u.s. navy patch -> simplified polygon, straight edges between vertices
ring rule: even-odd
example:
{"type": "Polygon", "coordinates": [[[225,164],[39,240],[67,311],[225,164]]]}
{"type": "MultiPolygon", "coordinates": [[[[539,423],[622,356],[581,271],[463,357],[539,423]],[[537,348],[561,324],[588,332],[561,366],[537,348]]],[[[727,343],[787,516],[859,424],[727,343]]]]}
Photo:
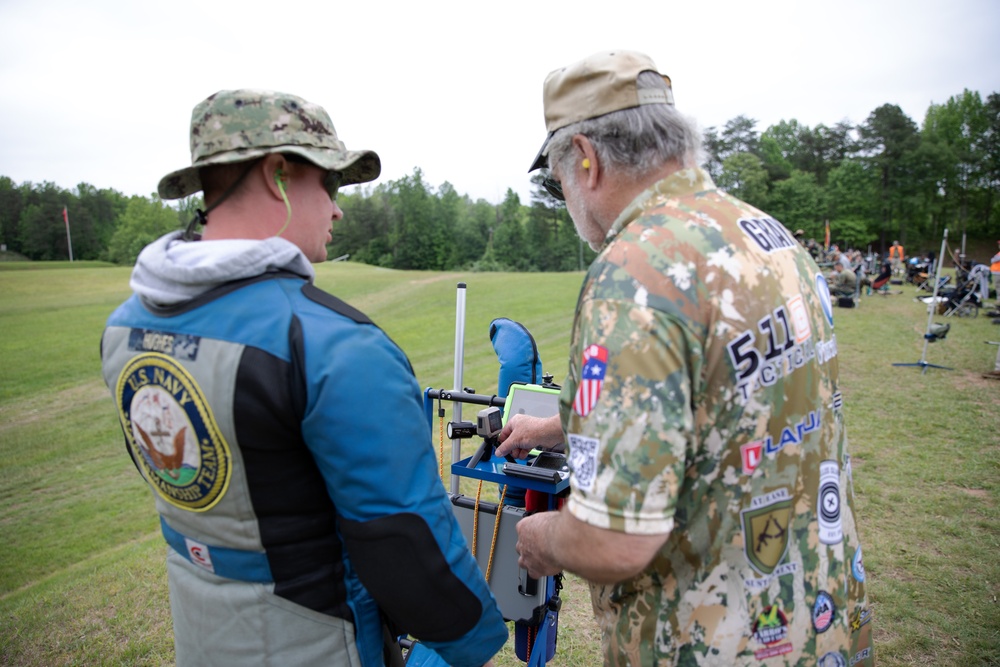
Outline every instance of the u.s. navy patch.
{"type": "Polygon", "coordinates": [[[198,385],[182,366],[169,356],[155,352],[147,352],[132,359],[121,372],[116,389],[116,398],[125,435],[134,457],[143,469],[147,479],[165,501],[180,508],[197,512],[209,510],[223,497],[230,479],[232,462],[230,450],[198,385]]]}

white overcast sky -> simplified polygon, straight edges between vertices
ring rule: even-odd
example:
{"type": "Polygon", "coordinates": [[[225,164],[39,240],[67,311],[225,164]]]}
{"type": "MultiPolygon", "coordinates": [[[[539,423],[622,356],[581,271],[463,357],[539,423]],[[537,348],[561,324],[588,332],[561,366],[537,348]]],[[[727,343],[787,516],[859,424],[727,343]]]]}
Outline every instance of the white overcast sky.
{"type": "Polygon", "coordinates": [[[188,132],[191,108],[219,89],[264,88],[293,93],[326,107],[347,147],[377,150],[383,162],[381,183],[408,175],[418,166],[434,189],[447,180],[460,193],[498,203],[510,186],[527,204],[530,190],[528,167],[545,135],[541,97],[543,77],[551,70],[601,50],[628,49],[645,52],[672,78],[677,106],[707,129],[742,114],[757,120],[758,132],[785,118],[813,127],[845,120],[859,124],[880,104],[897,104],[919,126],[928,106],[970,89],[985,97],[1000,90],[1000,0],[713,0],[493,2],[360,0],[354,2],[173,0],[160,3],[119,0],[0,0],[0,173],[18,183],[51,181],[68,190],[82,182],[131,194],[150,195],[164,174],[189,164],[188,132]]]}

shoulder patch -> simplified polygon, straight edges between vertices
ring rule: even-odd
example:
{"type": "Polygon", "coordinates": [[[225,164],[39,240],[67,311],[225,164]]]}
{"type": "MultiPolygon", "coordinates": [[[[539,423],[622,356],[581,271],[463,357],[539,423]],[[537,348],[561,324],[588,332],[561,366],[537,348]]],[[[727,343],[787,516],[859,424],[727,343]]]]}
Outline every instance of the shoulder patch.
{"type": "Polygon", "coordinates": [[[833,315],[832,302],[829,285],[822,273],[817,273],[815,280],[816,295],[819,299],[825,317],[832,328],[834,326],[833,315]]]}
{"type": "Polygon", "coordinates": [[[584,349],[581,370],[582,377],[578,386],[573,405],[575,411],[582,417],[586,417],[596,404],[603,386],[609,356],[608,351],[605,347],[598,345],[589,345],[584,349]]]}
{"type": "Polygon", "coordinates": [[[772,574],[784,557],[789,543],[789,531],[793,513],[793,500],[786,489],[782,488],[752,499],[750,507],[741,511],[745,555],[750,565],[759,573],[765,575],[772,574]]]}
{"type": "Polygon", "coordinates": [[[200,336],[137,328],[131,328],[128,343],[128,349],[132,351],[145,352],[159,352],[183,360],[194,361],[197,357],[200,345],[200,336]]]}
{"type": "Polygon", "coordinates": [[[836,461],[822,461],[819,466],[820,476],[819,480],[820,486],[817,496],[817,512],[819,527],[819,540],[824,544],[836,544],[841,542],[843,538],[839,476],[839,467],[836,461]]]}
{"type": "Polygon", "coordinates": [[[862,549],[860,545],[856,550],[852,559],[852,576],[859,582],[865,582],[865,570],[863,562],[862,549]]]}
{"type": "Polygon", "coordinates": [[[194,378],[173,358],[158,352],[146,352],[133,358],[122,370],[115,391],[119,414],[128,445],[149,483],[163,500],[182,509],[198,512],[209,510],[218,503],[226,492],[231,477],[232,463],[230,448],[221,434],[210,408],[194,378]]]}
{"type": "Polygon", "coordinates": [[[587,492],[592,492],[596,482],[600,441],[597,439],[571,433],[568,437],[569,466],[577,486],[587,492]]]}
{"type": "Polygon", "coordinates": [[[833,599],[831,595],[825,591],[818,591],[812,610],[812,621],[813,627],[817,633],[822,633],[829,629],[833,623],[836,611],[833,599]]]}
{"type": "Polygon", "coordinates": [[[755,651],[754,655],[757,660],[763,660],[793,651],[793,645],[786,641],[789,636],[789,619],[779,605],[775,604],[764,608],[754,621],[752,628],[752,634],[754,639],[764,647],[759,650],[755,651]]]}
{"type": "Polygon", "coordinates": [[[767,217],[762,219],[750,218],[742,218],[737,222],[743,232],[759,246],[766,253],[792,248],[799,244],[783,225],[773,218],[767,217]]]}

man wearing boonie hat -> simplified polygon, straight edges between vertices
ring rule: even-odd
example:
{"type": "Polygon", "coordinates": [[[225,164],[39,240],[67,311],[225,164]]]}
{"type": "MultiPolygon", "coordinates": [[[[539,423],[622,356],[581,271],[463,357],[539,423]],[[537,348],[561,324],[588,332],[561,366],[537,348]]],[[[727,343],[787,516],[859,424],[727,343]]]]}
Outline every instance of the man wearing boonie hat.
{"type": "Polygon", "coordinates": [[[375,152],[347,150],[324,108],[283,92],[220,91],[194,107],[191,124],[192,165],[166,175],[158,186],[162,198],[180,198],[203,189],[207,206],[187,229],[157,239],[140,253],[130,281],[135,294],[110,316],[101,345],[104,378],[114,397],[130,457],[152,490],[168,549],[167,564],[177,665],[330,665],[360,667],[403,664],[395,636],[407,632],[452,666],[480,667],[506,642],[507,628],[479,569],[466,548],[441,482],[417,383],[405,354],[362,313],[315,286],[312,262],[324,262],[332,225],[343,217],[336,200],[338,186],[378,178],[381,164],[375,152]],[[392,406],[391,420],[376,406],[392,406]]]}
{"type": "Polygon", "coordinates": [[[606,665],[871,665],[871,611],[865,596],[865,574],[853,507],[853,495],[829,289],[818,266],[789,230],[769,215],[717,189],[700,164],[699,131],[675,109],[671,83],[643,53],[601,52],[547,75],[543,93],[547,136],[530,169],[547,168],[549,192],[563,198],[579,232],[599,253],[588,271],[576,309],[569,366],[556,420],[515,416],[500,435],[499,455],[566,442],[571,470],[569,499],[561,511],[535,514],[518,523],[520,564],[534,577],[569,570],[589,580],[606,665]]]}

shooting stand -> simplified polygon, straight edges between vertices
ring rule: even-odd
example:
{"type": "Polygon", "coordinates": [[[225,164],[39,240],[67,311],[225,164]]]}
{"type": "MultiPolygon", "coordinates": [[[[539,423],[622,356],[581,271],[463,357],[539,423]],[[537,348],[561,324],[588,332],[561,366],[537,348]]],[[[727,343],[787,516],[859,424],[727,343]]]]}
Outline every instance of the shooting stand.
{"type": "MultiPolygon", "coordinates": [[[[931,331],[933,320],[937,306],[937,296],[940,283],[940,276],[942,261],[938,261],[937,264],[934,279],[934,286],[933,295],[928,306],[928,320],[924,337],[924,342],[922,355],[920,361],[913,363],[893,363],[892,366],[913,366],[922,368],[922,374],[926,373],[927,368],[935,368],[947,370],[953,370],[952,368],[931,364],[926,361],[928,344],[937,338],[931,331]]],[[[943,258],[946,247],[948,231],[945,228],[942,243],[941,250],[938,256],[943,258]]]]}
{"type": "MultiPolygon", "coordinates": [[[[505,620],[515,622],[515,652],[530,667],[542,667],[554,656],[562,574],[534,580],[518,566],[517,541],[517,524],[534,509],[553,510],[558,506],[556,496],[567,492],[569,484],[568,474],[524,476],[505,472],[508,461],[495,455],[491,446],[461,461],[461,438],[452,438],[450,496],[456,518],[498,604],[505,620]],[[498,484],[503,490],[497,504],[459,493],[459,478],[469,478],[498,484]],[[530,491],[535,499],[541,499],[542,507],[519,506],[515,503],[504,504],[507,496],[524,498],[530,491]]],[[[478,394],[463,388],[464,325],[466,284],[459,282],[456,310],[454,390],[427,389],[424,394],[425,413],[433,432],[434,402],[438,403],[438,416],[444,421],[443,401],[452,403],[452,425],[462,423],[462,404],[504,407],[506,398],[478,394]]],[[[525,461],[517,461],[520,465],[507,468],[512,471],[523,470],[525,461]]]]}

